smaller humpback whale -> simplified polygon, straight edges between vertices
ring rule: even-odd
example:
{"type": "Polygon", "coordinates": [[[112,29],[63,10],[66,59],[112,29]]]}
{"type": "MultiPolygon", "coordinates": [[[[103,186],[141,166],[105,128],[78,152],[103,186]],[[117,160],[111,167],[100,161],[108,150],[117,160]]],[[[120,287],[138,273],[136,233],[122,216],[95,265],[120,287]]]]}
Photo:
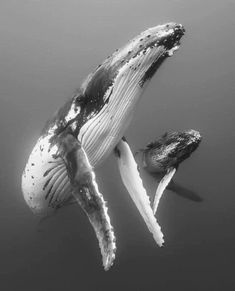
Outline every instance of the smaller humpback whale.
{"type": "Polygon", "coordinates": [[[175,191],[179,195],[183,196],[195,201],[201,201],[201,198],[195,193],[191,191],[187,191],[184,187],[178,185],[172,181],[172,179],[178,168],[180,164],[192,154],[196,150],[199,145],[201,141],[201,136],[199,132],[193,129],[181,132],[177,132],[165,133],[161,138],[154,141],[148,144],[146,148],[137,151],[142,153],[141,166],[150,174],[155,177],[164,175],[160,181],[157,188],[153,204],[153,211],[155,215],[159,202],[166,187],[169,185],[168,189],[175,191]]]}

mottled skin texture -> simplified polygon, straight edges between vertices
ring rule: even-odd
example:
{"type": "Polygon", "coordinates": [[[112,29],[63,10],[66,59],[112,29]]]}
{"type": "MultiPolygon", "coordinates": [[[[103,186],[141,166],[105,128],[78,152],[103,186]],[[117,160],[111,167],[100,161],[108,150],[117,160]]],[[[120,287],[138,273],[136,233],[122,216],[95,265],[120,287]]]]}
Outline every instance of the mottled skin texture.
{"type": "Polygon", "coordinates": [[[201,137],[199,133],[195,131],[189,130],[191,131],[179,132],[165,133],[161,138],[154,141],[148,144],[146,149],[143,150],[144,165],[147,171],[154,173],[155,172],[165,172],[168,168],[173,167],[178,168],[179,164],[189,157],[191,153],[195,151],[199,145],[201,141],[201,137]]]}
{"type": "MultiPolygon", "coordinates": [[[[199,132],[194,130],[186,130],[188,131],[166,133],[160,138],[148,144],[145,149],[141,149],[140,152],[142,152],[142,161],[141,166],[152,176],[160,182],[164,177],[170,170],[174,168],[178,169],[179,165],[193,153],[198,147],[201,141],[201,136],[199,132]]],[[[167,187],[170,190],[182,197],[196,202],[200,202],[203,200],[198,194],[191,190],[171,180],[167,187]]]]}

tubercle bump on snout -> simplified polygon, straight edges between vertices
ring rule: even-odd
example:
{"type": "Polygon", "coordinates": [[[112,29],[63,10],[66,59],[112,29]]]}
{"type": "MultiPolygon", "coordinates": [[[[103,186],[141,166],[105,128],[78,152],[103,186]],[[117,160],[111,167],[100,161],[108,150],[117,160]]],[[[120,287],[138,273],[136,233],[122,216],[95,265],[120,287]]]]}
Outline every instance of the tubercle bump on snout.
{"type": "Polygon", "coordinates": [[[133,39],[129,41],[127,45],[121,49],[115,51],[112,58],[112,64],[126,65],[131,59],[135,59],[136,57],[145,55],[153,49],[161,47],[165,50],[165,56],[171,56],[175,50],[179,48],[181,38],[184,34],[185,30],[182,24],[173,23],[169,23],[160,25],[153,27],[149,28],[143,32],[133,39]]]}
{"type": "Polygon", "coordinates": [[[183,25],[179,24],[171,23],[169,23],[165,25],[158,26],[159,30],[160,31],[154,31],[154,28],[152,28],[148,29],[146,34],[143,38],[143,35],[139,40],[139,48],[142,48],[144,54],[149,47],[151,49],[155,47],[162,47],[165,51],[164,55],[166,56],[164,57],[172,56],[174,52],[174,51],[179,50],[178,49],[180,45],[180,40],[183,35],[184,35],[185,31],[183,25]]]}
{"type": "Polygon", "coordinates": [[[164,37],[160,40],[159,39],[158,45],[162,45],[164,46],[166,50],[174,50],[178,49],[178,48],[180,44],[180,40],[183,35],[184,35],[185,31],[184,27],[180,24],[178,24],[174,27],[169,29],[172,30],[172,34],[171,32],[168,36],[164,37]]]}

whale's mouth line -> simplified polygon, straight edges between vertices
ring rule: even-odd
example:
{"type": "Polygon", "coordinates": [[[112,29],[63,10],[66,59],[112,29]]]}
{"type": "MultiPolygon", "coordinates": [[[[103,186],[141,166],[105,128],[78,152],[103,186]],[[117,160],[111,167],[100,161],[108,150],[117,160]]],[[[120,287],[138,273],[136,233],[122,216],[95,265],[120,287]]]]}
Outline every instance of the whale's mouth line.
{"type": "Polygon", "coordinates": [[[164,61],[166,58],[166,56],[163,52],[163,54],[156,58],[154,61],[146,71],[143,76],[139,82],[140,87],[143,87],[147,80],[149,80],[153,77],[155,73],[164,61]]]}

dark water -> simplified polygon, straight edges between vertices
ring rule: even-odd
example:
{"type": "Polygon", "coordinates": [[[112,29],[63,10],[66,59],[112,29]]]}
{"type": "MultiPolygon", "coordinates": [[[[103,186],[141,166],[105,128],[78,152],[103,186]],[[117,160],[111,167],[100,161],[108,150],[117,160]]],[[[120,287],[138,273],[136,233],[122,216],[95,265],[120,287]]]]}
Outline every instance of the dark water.
{"type": "MultiPolygon", "coordinates": [[[[0,219],[0,290],[187,290],[232,290],[234,284],[235,244],[234,151],[235,135],[234,126],[235,108],[234,103],[235,51],[235,1],[126,1],[102,0],[98,1],[26,0],[0,0],[0,115],[1,139],[0,146],[1,160],[0,183],[1,190],[0,219]],[[159,220],[165,235],[166,245],[161,249],[157,247],[120,180],[115,159],[111,156],[97,172],[100,187],[109,205],[109,211],[117,236],[117,257],[114,265],[108,273],[103,271],[97,241],[86,217],[77,205],[63,209],[56,215],[38,226],[38,218],[33,215],[24,202],[20,187],[21,174],[32,147],[45,122],[82,81],[85,76],[109,54],[144,29],[170,20],[184,24],[186,31],[180,50],[171,58],[167,60],[153,79],[143,97],[134,119],[126,135],[134,151],[167,130],[182,130],[192,128],[200,131],[203,136],[203,142],[191,158],[184,162],[176,175],[176,181],[194,191],[204,198],[204,202],[196,203],[182,199],[168,190],[162,199],[159,211],[159,220]]],[[[147,188],[153,193],[155,185],[149,178],[147,188]]]]}

